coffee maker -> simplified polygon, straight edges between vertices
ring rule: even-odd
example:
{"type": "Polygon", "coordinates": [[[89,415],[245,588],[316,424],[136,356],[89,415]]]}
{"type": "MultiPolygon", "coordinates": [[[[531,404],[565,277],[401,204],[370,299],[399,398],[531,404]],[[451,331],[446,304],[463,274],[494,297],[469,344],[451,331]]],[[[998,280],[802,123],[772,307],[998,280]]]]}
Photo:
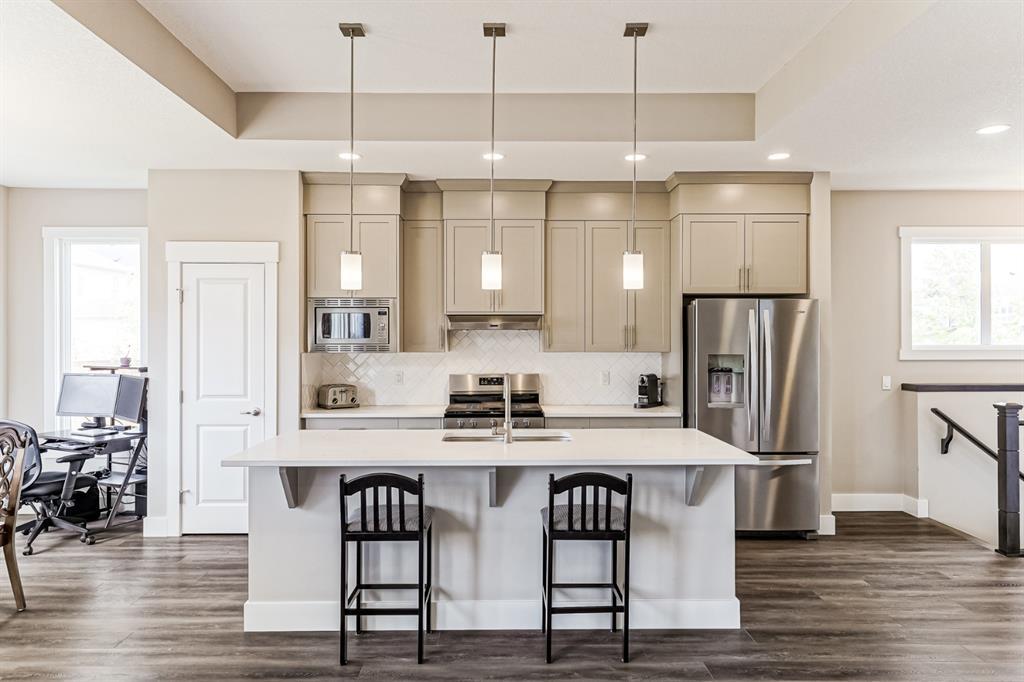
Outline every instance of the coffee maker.
{"type": "Polygon", "coordinates": [[[637,401],[634,405],[635,408],[646,408],[662,406],[662,398],[661,381],[656,374],[652,374],[641,374],[638,383],[638,396],[637,401]]]}

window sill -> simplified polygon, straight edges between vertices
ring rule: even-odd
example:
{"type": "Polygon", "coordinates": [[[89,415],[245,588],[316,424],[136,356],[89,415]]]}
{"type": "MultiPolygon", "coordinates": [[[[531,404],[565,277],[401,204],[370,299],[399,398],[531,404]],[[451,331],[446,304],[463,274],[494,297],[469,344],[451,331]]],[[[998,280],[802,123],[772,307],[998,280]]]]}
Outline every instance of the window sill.
{"type": "Polygon", "coordinates": [[[899,353],[899,359],[908,361],[1024,361],[1024,349],[1019,348],[997,349],[973,349],[901,349],[899,353]]]}

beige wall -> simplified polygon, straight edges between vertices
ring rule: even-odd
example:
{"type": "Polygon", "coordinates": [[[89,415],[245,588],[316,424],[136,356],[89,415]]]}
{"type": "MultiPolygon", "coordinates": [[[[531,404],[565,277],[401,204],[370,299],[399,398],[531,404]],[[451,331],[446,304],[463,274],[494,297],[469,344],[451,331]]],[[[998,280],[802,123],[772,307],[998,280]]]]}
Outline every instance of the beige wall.
{"type": "Polygon", "coordinates": [[[43,404],[43,361],[42,346],[43,324],[43,250],[42,227],[145,227],[147,223],[146,208],[146,192],[142,190],[88,190],[7,188],[7,247],[3,266],[7,292],[6,320],[8,325],[6,358],[8,383],[6,415],[41,428],[46,408],[43,404]]]}
{"type": "Polygon", "coordinates": [[[6,417],[7,413],[7,312],[6,304],[7,276],[8,268],[6,260],[6,255],[8,212],[8,188],[0,184],[0,418],[6,417]]]}
{"type": "Polygon", "coordinates": [[[833,487],[835,493],[903,493],[916,496],[915,453],[905,448],[916,426],[898,387],[903,382],[1024,381],[1024,361],[899,361],[898,356],[900,340],[900,250],[897,232],[900,225],[939,226],[1024,225],[1024,192],[888,191],[841,191],[832,193],[833,388],[833,487]],[[894,390],[881,391],[881,376],[892,375],[894,390]]]}
{"type": "Polygon", "coordinates": [[[302,302],[302,186],[300,174],[294,171],[149,171],[149,344],[151,374],[150,473],[150,518],[156,523],[167,513],[166,480],[170,474],[160,466],[164,463],[167,416],[166,383],[167,273],[164,248],[167,241],[276,241],[280,246],[278,301],[278,433],[286,433],[299,427],[300,360],[303,311],[302,302]]]}

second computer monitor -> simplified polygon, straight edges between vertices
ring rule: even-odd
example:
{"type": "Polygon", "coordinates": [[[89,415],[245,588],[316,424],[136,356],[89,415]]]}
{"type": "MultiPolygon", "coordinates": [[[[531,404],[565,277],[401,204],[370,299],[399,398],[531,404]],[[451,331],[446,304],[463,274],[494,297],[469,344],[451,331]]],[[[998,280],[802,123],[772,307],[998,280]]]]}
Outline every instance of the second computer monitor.
{"type": "Polygon", "coordinates": [[[143,377],[127,375],[120,375],[120,383],[117,394],[114,416],[119,419],[135,423],[140,423],[145,410],[147,387],[148,379],[143,377]]]}
{"type": "Polygon", "coordinates": [[[58,416],[109,417],[114,416],[121,376],[110,374],[64,374],[57,409],[58,416]]]}

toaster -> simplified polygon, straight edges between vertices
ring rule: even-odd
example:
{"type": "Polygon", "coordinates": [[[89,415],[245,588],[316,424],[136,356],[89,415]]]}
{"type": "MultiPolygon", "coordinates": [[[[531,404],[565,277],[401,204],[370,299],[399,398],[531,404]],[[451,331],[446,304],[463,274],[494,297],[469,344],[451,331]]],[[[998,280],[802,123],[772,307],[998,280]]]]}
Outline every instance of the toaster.
{"type": "Polygon", "coordinates": [[[319,386],[317,394],[317,403],[320,408],[329,409],[351,408],[359,407],[357,396],[357,389],[355,385],[349,384],[330,384],[319,386]]]}

